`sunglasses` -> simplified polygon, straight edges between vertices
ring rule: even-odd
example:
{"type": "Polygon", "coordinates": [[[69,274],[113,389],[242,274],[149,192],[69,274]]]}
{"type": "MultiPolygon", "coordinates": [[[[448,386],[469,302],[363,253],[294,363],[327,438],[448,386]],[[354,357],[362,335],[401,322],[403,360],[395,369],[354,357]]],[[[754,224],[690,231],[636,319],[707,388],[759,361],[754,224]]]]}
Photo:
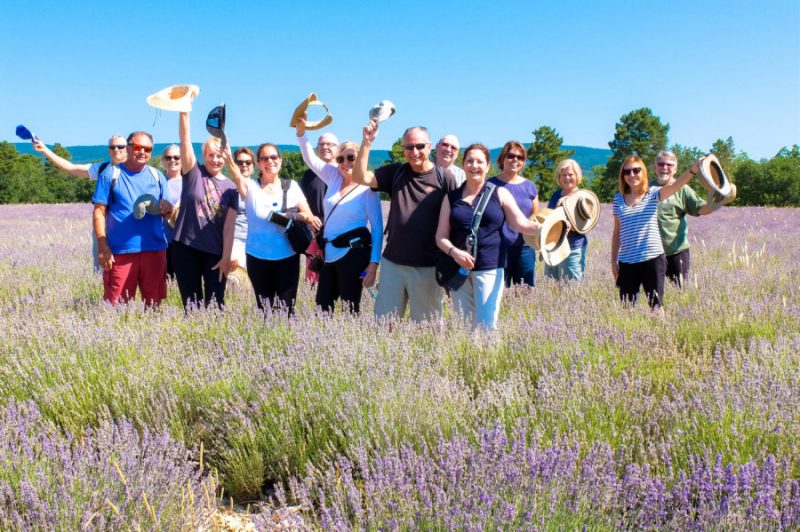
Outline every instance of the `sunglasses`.
{"type": "Polygon", "coordinates": [[[166,161],[178,161],[180,160],[180,156],[178,155],[169,156],[171,155],[166,155],[162,158],[166,161]]]}
{"type": "Polygon", "coordinates": [[[675,165],[674,163],[664,162],[658,162],[656,166],[669,168],[676,166],[675,165]]]}
{"type": "Polygon", "coordinates": [[[636,167],[632,168],[624,168],[623,171],[623,175],[627,176],[634,175],[638,175],[641,173],[642,169],[641,167],[636,167]]]}
{"type": "Polygon", "coordinates": [[[110,150],[123,150],[127,147],[124,144],[122,145],[109,145],[108,148],[110,150]]]}
{"type": "Polygon", "coordinates": [[[146,146],[134,143],[129,144],[133,149],[134,152],[143,151],[148,154],[152,152],[153,148],[152,146],[146,146]]]}
{"type": "Polygon", "coordinates": [[[241,165],[249,166],[253,165],[253,161],[251,160],[236,160],[235,163],[236,165],[243,166],[241,165]]]}
{"type": "Polygon", "coordinates": [[[445,142],[440,142],[439,145],[449,150],[453,150],[458,151],[459,149],[459,147],[445,142]]]}
{"type": "Polygon", "coordinates": [[[356,158],[356,156],[352,154],[347,154],[349,155],[343,156],[341,155],[336,157],[336,163],[341,164],[346,160],[349,162],[354,162],[356,158]]]}
{"type": "Polygon", "coordinates": [[[260,156],[259,158],[259,162],[266,162],[270,160],[275,161],[280,159],[280,156],[276,154],[270,154],[272,155],[264,156],[260,156]]]}
{"type": "Polygon", "coordinates": [[[338,146],[338,144],[331,142],[318,142],[318,147],[323,148],[332,148],[338,146]]]}
{"type": "Polygon", "coordinates": [[[408,151],[411,151],[415,149],[418,151],[422,151],[426,146],[428,144],[424,143],[415,143],[417,144],[412,144],[404,145],[403,148],[408,151]]]}
{"type": "Polygon", "coordinates": [[[525,160],[525,156],[517,154],[512,153],[508,153],[505,157],[506,160],[510,160],[511,161],[516,160],[523,161],[525,160]]]}

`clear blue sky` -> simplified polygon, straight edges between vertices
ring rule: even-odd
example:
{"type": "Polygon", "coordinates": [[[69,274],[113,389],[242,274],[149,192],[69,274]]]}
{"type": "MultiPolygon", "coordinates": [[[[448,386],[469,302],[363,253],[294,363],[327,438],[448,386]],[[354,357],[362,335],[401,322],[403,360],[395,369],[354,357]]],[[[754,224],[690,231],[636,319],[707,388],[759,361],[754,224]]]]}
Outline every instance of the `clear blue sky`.
{"type": "Polygon", "coordinates": [[[193,112],[193,141],[205,140],[204,119],[209,109],[223,101],[227,104],[231,144],[294,143],[294,133],[287,124],[295,105],[312,90],[333,110],[334,122],[330,129],[342,139],[358,140],[370,106],[382,99],[392,99],[399,113],[383,125],[376,146],[387,149],[408,125],[426,125],[435,137],[453,131],[464,144],[478,140],[494,147],[510,139],[531,142],[531,131],[544,124],[556,128],[566,144],[605,148],[621,115],[645,105],[670,125],[669,142],[708,149],[717,138],[733,137],[737,148],[756,158],[773,156],[782,146],[800,143],[800,1],[687,1],[417,2],[196,2],[192,1],[78,2],[5,0],[0,21],[0,140],[15,141],[14,126],[24,123],[46,141],[72,145],[101,144],[113,132],[149,129],[160,143],[177,140],[177,113],[157,112],[145,104],[145,96],[171,84],[192,83],[202,87],[193,112]]]}

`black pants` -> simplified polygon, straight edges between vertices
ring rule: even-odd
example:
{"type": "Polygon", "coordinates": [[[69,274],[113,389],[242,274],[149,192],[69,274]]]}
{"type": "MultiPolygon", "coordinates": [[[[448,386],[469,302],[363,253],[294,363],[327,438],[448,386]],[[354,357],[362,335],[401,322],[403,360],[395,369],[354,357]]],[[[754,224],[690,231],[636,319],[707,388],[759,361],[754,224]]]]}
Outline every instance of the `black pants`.
{"type": "Polygon", "coordinates": [[[173,279],[175,278],[175,269],[173,264],[172,253],[172,249],[176,243],[174,241],[169,243],[166,255],[167,266],[166,270],[168,278],[173,279]]]}
{"type": "Polygon", "coordinates": [[[226,282],[226,278],[219,280],[219,270],[212,269],[220,260],[221,256],[198,250],[176,241],[169,246],[176,279],[184,307],[191,305],[199,305],[201,300],[206,307],[213,299],[219,307],[223,307],[226,282]]]}
{"type": "Polygon", "coordinates": [[[650,308],[663,306],[664,285],[666,266],[666,256],[662,254],[652,260],[636,263],[619,263],[619,274],[617,280],[621,302],[635,304],[638,296],[640,285],[644,288],[650,308]]]}
{"type": "Polygon", "coordinates": [[[690,267],[690,252],[688,248],[673,255],[671,255],[666,257],[667,264],[666,269],[666,276],[675,286],[683,287],[688,280],[688,276],[690,267]]]}
{"type": "Polygon", "coordinates": [[[360,303],[363,285],[361,275],[368,265],[371,253],[371,247],[350,249],[347,254],[335,262],[325,263],[319,277],[316,298],[316,303],[324,312],[332,312],[336,300],[341,297],[346,309],[354,313],[360,313],[360,303]]]}
{"type": "Polygon", "coordinates": [[[295,254],[287,258],[278,260],[265,260],[246,254],[247,272],[254,290],[257,304],[260,311],[265,309],[265,302],[271,309],[286,309],[289,315],[293,314],[297,294],[300,269],[299,255],[295,254]]]}

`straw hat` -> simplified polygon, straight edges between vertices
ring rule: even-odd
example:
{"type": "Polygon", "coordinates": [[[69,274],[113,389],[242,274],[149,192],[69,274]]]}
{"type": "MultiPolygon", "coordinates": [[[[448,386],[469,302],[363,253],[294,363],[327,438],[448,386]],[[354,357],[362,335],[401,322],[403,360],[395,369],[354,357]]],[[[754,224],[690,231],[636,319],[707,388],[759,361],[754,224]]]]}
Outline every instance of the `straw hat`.
{"type": "Polygon", "coordinates": [[[371,120],[375,120],[377,123],[385,120],[392,116],[396,111],[396,107],[390,100],[382,100],[372,107],[369,112],[369,116],[371,120]]]}
{"type": "Polygon", "coordinates": [[[714,154],[710,154],[704,157],[699,167],[699,176],[701,179],[701,184],[711,193],[715,193],[724,198],[729,198],[733,192],[730,181],[722,169],[718,159],[714,154]]]}
{"type": "Polygon", "coordinates": [[[237,266],[227,275],[227,287],[236,291],[241,291],[246,292],[252,290],[252,286],[246,269],[237,264],[237,266]]]}
{"type": "Polygon", "coordinates": [[[567,239],[568,227],[568,220],[564,208],[560,207],[555,209],[542,208],[536,214],[532,215],[530,219],[541,224],[540,230],[532,235],[522,235],[526,243],[538,251],[547,266],[556,266],[568,257],[570,253],[570,247],[567,239]]]}
{"type": "Polygon", "coordinates": [[[182,112],[191,112],[192,108],[192,101],[200,92],[199,86],[193,85],[174,85],[161,90],[147,97],[146,102],[150,105],[157,108],[166,110],[182,112]]]}
{"type": "Polygon", "coordinates": [[[333,119],[326,105],[317,99],[316,93],[312,92],[296,108],[290,122],[290,127],[295,127],[297,122],[303,115],[310,105],[317,105],[323,107],[327,114],[323,119],[313,122],[307,122],[305,129],[308,130],[316,130],[325,127],[331,123],[333,119]]]}
{"type": "Polygon", "coordinates": [[[563,198],[562,204],[568,220],[572,229],[578,233],[583,234],[587,233],[595,227],[599,219],[600,211],[600,201],[596,194],[591,191],[583,189],[576,189],[574,192],[563,198]]]}

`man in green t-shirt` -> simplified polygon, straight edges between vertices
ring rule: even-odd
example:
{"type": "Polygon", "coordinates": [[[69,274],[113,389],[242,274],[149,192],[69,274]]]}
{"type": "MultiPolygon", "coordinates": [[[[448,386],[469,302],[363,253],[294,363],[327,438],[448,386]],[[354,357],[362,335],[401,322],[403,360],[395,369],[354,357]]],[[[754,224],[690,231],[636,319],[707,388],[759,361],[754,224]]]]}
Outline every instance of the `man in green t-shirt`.
{"type": "MultiPolygon", "coordinates": [[[[685,186],[665,200],[659,203],[658,212],[659,227],[667,260],[666,277],[676,285],[682,287],[687,280],[690,266],[690,255],[686,215],[698,216],[709,214],[722,205],[713,203],[708,204],[695,193],[689,186],[685,186]]],[[[662,151],[656,156],[655,169],[656,182],[660,186],[665,186],[674,182],[678,166],[678,159],[672,151],[662,151]]]]}

